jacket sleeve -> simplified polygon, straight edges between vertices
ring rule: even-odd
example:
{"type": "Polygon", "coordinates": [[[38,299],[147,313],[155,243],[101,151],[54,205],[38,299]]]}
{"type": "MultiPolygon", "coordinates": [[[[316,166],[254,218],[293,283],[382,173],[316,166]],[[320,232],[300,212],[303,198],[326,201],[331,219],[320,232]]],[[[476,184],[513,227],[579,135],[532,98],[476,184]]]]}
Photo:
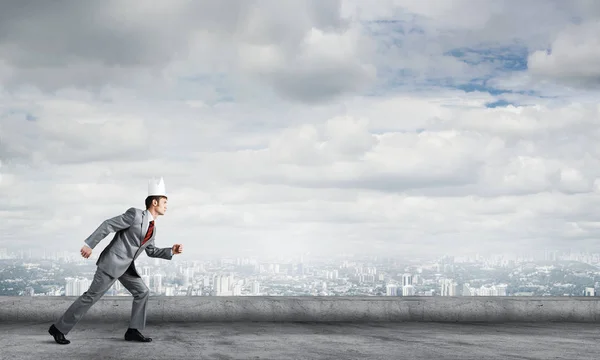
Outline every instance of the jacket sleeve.
{"type": "Polygon", "coordinates": [[[148,244],[145,249],[146,254],[150,257],[168,259],[166,260],[171,260],[173,256],[172,252],[172,248],[159,248],[155,247],[152,243],[148,243],[148,244]]]}
{"type": "Polygon", "coordinates": [[[110,233],[119,231],[125,229],[129,228],[132,224],[135,218],[136,213],[134,207],[130,208],[124,213],[118,216],[106,220],[84,241],[88,246],[93,249],[103,239],[110,233]]]}

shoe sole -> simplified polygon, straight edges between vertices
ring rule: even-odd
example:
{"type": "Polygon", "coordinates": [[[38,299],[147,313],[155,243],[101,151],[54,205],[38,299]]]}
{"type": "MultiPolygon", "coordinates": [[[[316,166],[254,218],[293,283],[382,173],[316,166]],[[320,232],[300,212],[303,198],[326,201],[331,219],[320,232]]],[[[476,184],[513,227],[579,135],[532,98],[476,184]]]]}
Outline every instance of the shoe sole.
{"type": "Polygon", "coordinates": [[[142,341],[135,339],[131,339],[125,338],[126,341],[130,341],[145,342],[150,342],[153,340],[147,341],[142,341]]]}

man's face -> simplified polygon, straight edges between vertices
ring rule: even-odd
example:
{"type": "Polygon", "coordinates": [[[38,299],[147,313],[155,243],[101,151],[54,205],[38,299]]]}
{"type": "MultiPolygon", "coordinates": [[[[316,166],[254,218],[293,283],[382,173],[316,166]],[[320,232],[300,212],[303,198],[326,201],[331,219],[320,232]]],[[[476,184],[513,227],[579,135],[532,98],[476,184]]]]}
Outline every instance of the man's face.
{"type": "Polygon", "coordinates": [[[158,204],[155,208],[156,212],[161,215],[164,215],[167,209],[167,204],[168,200],[165,198],[161,198],[158,200],[158,204]]]}

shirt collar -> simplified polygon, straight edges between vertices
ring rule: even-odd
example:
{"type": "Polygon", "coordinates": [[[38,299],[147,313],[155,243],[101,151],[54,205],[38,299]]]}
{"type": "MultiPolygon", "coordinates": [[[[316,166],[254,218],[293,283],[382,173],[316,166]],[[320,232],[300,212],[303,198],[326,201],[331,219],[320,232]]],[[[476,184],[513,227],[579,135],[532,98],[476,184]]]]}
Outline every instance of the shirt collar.
{"type": "Polygon", "coordinates": [[[153,221],[154,219],[151,213],[147,210],[146,209],[147,216],[148,214],[149,221],[153,221]]]}

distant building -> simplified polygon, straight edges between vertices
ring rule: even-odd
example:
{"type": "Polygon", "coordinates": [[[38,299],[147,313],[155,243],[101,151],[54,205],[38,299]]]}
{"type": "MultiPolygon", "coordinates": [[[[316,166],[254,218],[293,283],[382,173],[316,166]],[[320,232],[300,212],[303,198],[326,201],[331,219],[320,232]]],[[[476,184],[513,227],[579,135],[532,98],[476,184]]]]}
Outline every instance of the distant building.
{"type": "Polygon", "coordinates": [[[152,276],[153,282],[153,289],[156,294],[162,294],[163,290],[162,281],[162,275],[160,274],[156,274],[152,276]]]}
{"type": "Polygon", "coordinates": [[[402,288],[402,296],[413,296],[416,294],[416,290],[414,286],[412,285],[404,285],[402,288]]]}
{"type": "Polygon", "coordinates": [[[214,289],[216,296],[233,296],[233,275],[227,276],[229,275],[221,275],[215,276],[214,283],[214,289]]]}
{"type": "Polygon", "coordinates": [[[150,276],[148,275],[142,275],[141,277],[143,281],[146,285],[148,287],[150,287],[150,276]]]}
{"type": "Polygon", "coordinates": [[[475,289],[471,288],[470,285],[471,284],[465,283],[462,288],[462,296],[475,296],[475,289]]]}
{"type": "Polygon", "coordinates": [[[252,295],[256,295],[255,296],[260,294],[260,286],[258,281],[254,281],[253,283],[252,281],[252,287],[251,292],[252,290],[252,295]]]}
{"type": "Polygon", "coordinates": [[[409,285],[413,285],[413,278],[411,274],[407,273],[404,273],[402,277],[402,285],[405,286],[409,285]]]}
{"type": "Polygon", "coordinates": [[[458,284],[451,279],[443,279],[441,281],[440,279],[441,286],[440,296],[458,296],[458,284]]]}
{"type": "Polygon", "coordinates": [[[397,296],[401,295],[401,291],[396,284],[387,284],[386,287],[386,296],[397,296]]]}
{"type": "Polygon", "coordinates": [[[91,285],[91,281],[85,278],[76,278],[68,277],[66,279],[65,292],[65,296],[79,296],[89,289],[90,285],[91,285]]]}

